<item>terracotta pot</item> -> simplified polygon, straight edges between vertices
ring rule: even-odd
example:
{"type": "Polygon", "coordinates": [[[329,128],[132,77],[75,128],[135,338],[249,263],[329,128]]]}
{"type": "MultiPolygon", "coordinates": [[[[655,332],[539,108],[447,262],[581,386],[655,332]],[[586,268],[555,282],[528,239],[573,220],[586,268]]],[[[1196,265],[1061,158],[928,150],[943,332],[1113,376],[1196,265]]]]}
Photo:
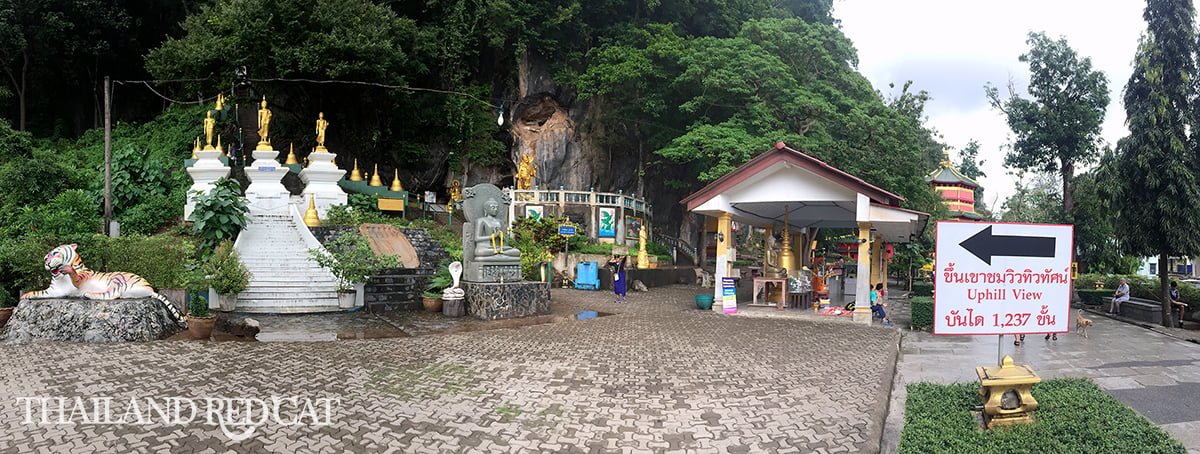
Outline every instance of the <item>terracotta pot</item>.
{"type": "Polygon", "coordinates": [[[3,329],[7,322],[10,318],[12,314],[15,307],[6,307],[4,308],[0,308],[0,329],[3,329]]]}
{"type": "Polygon", "coordinates": [[[442,312],[442,299],[439,297],[427,297],[423,296],[422,301],[425,311],[430,312],[442,312]]]}
{"type": "Polygon", "coordinates": [[[195,340],[206,340],[210,338],[215,322],[215,316],[203,317],[188,316],[188,326],[187,330],[190,337],[195,340]]]}

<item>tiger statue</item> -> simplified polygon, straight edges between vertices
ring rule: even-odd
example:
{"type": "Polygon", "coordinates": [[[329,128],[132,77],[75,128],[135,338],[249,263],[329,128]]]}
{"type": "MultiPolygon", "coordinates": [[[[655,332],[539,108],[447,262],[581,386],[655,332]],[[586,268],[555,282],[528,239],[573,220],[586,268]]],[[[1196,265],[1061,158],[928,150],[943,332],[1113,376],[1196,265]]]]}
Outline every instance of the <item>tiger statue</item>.
{"type": "Polygon", "coordinates": [[[186,327],[186,323],[174,304],[161,295],[142,277],[128,272],[95,272],[86,267],[78,253],[76,244],[57,246],[44,257],[44,266],[51,274],[51,285],[45,290],[26,292],[20,295],[20,300],[71,297],[98,300],[112,300],[122,298],[153,298],[160,301],[181,327],[186,327]]]}

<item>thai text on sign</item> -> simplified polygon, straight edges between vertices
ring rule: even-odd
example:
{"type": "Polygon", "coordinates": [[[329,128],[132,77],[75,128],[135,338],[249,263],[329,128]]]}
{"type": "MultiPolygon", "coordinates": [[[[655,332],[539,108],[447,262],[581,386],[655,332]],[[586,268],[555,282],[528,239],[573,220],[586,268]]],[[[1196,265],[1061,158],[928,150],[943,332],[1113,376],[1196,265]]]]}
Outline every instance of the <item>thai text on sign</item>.
{"type": "Polygon", "coordinates": [[[1068,331],[1072,277],[1073,225],[989,223],[941,221],[937,223],[936,262],[932,278],[935,285],[934,308],[934,335],[950,335],[1057,333],[1068,331]]]}

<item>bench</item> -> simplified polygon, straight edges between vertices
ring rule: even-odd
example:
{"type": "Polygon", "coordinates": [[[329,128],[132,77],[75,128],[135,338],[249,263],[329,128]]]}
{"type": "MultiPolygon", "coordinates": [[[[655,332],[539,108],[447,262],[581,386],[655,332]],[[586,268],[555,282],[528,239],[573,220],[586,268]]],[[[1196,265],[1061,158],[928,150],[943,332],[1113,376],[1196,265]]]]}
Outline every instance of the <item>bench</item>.
{"type": "MultiPolygon", "coordinates": [[[[1125,302],[1120,303],[1119,314],[1120,316],[1144,322],[1155,324],[1161,323],[1161,304],[1159,301],[1140,298],[1130,298],[1130,300],[1125,302]]],[[[1112,297],[1104,297],[1102,307],[1106,312],[1111,306],[1112,297]]],[[[1172,313],[1172,320],[1177,320],[1178,316],[1172,313]]]]}

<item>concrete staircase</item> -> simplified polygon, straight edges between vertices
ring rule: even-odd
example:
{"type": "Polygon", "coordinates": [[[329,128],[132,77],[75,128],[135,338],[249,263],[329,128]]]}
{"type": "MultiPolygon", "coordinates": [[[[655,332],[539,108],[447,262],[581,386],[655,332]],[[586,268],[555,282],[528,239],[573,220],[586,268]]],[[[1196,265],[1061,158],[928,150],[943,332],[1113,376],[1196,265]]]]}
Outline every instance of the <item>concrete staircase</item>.
{"type": "Polygon", "coordinates": [[[267,313],[303,313],[339,311],[337,281],[330,271],[321,267],[309,258],[308,251],[317,241],[306,231],[301,231],[303,224],[297,225],[296,208],[292,205],[290,215],[249,214],[247,227],[238,238],[237,247],[241,260],[253,275],[246,290],[239,294],[236,310],[240,312],[267,313]]]}

